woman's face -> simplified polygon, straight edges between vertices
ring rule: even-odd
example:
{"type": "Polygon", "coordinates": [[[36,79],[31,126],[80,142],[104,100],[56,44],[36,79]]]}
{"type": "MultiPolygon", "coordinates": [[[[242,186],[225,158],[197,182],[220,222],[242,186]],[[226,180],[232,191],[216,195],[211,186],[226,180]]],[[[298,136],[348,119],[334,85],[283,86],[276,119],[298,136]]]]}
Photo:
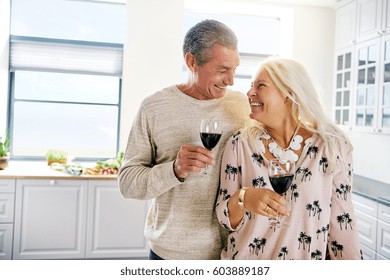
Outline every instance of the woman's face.
{"type": "Polygon", "coordinates": [[[291,104],[286,97],[275,85],[272,81],[266,69],[262,68],[254,80],[251,85],[251,89],[247,93],[248,98],[251,109],[250,118],[258,121],[268,126],[272,126],[278,123],[282,120],[291,116],[291,104]]]}

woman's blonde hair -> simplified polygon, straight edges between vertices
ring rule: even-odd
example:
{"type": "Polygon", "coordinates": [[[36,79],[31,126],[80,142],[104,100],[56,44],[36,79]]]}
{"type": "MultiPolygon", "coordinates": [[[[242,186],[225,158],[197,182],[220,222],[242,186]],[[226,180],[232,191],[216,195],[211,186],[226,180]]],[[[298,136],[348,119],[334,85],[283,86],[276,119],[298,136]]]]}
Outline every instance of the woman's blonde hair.
{"type": "MultiPolygon", "coordinates": [[[[267,71],[271,79],[277,88],[284,94],[292,100],[292,116],[295,121],[312,133],[317,133],[325,143],[325,148],[324,152],[329,164],[329,169],[334,171],[336,167],[337,157],[341,149],[341,145],[349,144],[352,148],[350,141],[343,131],[328,118],[325,113],[316,90],[306,70],[303,65],[296,61],[291,59],[275,57],[270,57],[259,63],[256,73],[252,76],[255,78],[263,68],[267,71]]],[[[250,142],[253,143],[258,136],[263,132],[264,124],[254,121],[247,131],[250,142]]]]}

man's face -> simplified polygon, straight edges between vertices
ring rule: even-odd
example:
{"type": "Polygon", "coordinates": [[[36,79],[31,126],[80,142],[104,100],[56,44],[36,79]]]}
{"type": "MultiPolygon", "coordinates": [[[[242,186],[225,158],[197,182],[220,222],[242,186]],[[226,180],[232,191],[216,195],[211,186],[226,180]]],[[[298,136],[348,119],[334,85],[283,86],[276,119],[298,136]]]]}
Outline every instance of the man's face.
{"type": "Polygon", "coordinates": [[[200,66],[195,63],[194,70],[197,78],[193,86],[193,97],[202,100],[208,100],[221,98],[225,95],[227,86],[233,85],[233,79],[236,67],[239,65],[240,61],[238,51],[216,44],[210,51],[211,60],[201,66],[200,66]]]}

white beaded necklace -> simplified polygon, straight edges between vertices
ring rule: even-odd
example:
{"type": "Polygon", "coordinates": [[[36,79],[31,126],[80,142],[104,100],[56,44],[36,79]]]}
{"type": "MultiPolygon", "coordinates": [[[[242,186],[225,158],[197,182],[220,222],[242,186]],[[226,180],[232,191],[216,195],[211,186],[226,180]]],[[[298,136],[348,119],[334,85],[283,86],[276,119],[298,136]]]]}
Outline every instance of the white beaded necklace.
{"type": "Polygon", "coordinates": [[[297,134],[297,133],[299,129],[300,125],[298,125],[295,131],[291,141],[288,147],[284,149],[279,146],[266,130],[264,130],[265,134],[264,134],[263,138],[268,140],[270,139],[273,141],[268,144],[268,148],[269,150],[275,157],[280,163],[284,164],[288,161],[296,162],[298,160],[298,156],[297,154],[293,152],[293,150],[297,151],[301,149],[301,143],[303,142],[303,138],[302,136],[297,134]]]}

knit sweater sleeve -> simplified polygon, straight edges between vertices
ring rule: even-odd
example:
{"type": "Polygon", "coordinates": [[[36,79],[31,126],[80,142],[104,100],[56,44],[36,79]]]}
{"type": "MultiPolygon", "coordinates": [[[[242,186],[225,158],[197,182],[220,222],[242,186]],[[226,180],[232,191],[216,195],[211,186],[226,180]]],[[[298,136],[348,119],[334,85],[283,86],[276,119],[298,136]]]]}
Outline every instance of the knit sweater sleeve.
{"type": "Polygon", "coordinates": [[[176,177],[173,170],[173,160],[158,164],[155,163],[155,159],[156,149],[151,138],[149,123],[147,115],[147,111],[142,104],[138,113],[135,119],[129,136],[124,159],[123,164],[118,174],[118,178],[119,188],[123,196],[127,198],[142,199],[146,200],[155,198],[181,183],[176,177]]]}

